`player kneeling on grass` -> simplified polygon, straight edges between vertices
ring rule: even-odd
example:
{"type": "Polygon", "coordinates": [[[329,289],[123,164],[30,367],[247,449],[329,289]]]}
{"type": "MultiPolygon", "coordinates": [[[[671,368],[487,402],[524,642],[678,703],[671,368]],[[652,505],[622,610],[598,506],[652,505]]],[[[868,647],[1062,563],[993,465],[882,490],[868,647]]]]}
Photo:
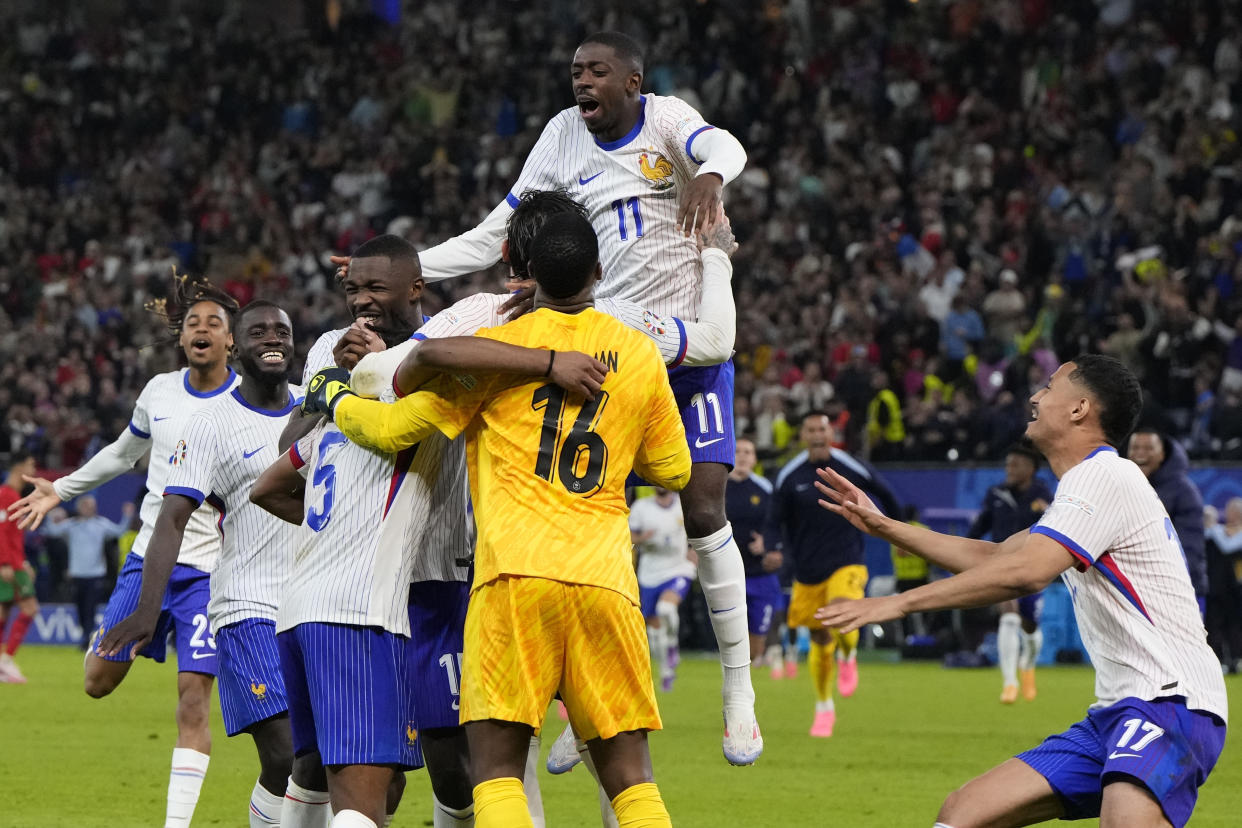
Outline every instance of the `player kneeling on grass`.
{"type": "Polygon", "coordinates": [[[1171,521],[1140,468],[1116,452],[1138,420],[1143,396],[1136,377],[1115,358],[1087,354],[1059,367],[1047,386],[1031,397],[1034,412],[1026,433],[1059,479],[1053,502],[1035,526],[998,543],[950,537],[883,516],[860,490],[834,471],[821,470],[822,506],[849,519],[857,528],[897,544],[958,575],[893,596],[840,602],[819,610],[821,622],[846,631],[898,618],[912,612],[987,605],[1037,591],[1060,575],[1074,597],[1075,616],[1096,674],[1096,701],[1084,720],[966,784],[947,798],[935,824],[941,828],[1031,824],[1045,820],[1099,817],[1103,828],[1183,827],[1190,818],[1199,790],[1217,761],[1226,738],[1227,698],[1219,665],[1207,642],[1189,574],[1171,521]]]}
{"type": "Polygon", "coordinates": [[[348,438],[386,452],[413,445],[437,430],[449,436],[466,433],[472,495],[478,526],[475,576],[466,624],[461,713],[469,737],[477,826],[530,826],[522,783],[530,736],[540,728],[548,703],[559,690],[575,728],[587,741],[621,826],[672,825],[653,781],[646,732],[661,727],[652,685],[624,500],[624,485],[631,468],[666,488],[681,490],[690,475],[690,458],[680,417],[658,350],[647,338],[592,309],[592,288],[600,273],[597,240],[585,218],[567,215],[550,218],[532,245],[531,270],[538,284],[533,312],[512,323],[478,333],[480,337],[548,348],[550,365],[558,349],[608,355],[613,368],[593,400],[570,398],[555,385],[506,376],[439,377],[424,390],[391,405],[356,398],[343,381],[343,372],[325,371],[312,380],[307,407],[328,411],[348,438]]]}

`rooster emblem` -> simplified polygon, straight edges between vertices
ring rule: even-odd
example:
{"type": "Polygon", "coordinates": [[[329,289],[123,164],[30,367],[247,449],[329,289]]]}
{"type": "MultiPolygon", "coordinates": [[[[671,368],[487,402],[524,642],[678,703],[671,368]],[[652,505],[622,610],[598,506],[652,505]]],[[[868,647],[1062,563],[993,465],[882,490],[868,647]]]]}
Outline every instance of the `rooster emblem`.
{"type": "Polygon", "coordinates": [[[265,683],[256,683],[252,681],[250,688],[257,701],[264,701],[265,699],[267,689],[265,683]]]}
{"type": "Polygon", "coordinates": [[[653,151],[640,153],[639,160],[639,168],[644,177],[650,181],[654,189],[661,190],[671,188],[674,184],[673,177],[674,171],[671,163],[660,154],[653,151]]]}
{"type": "Polygon", "coordinates": [[[411,724],[406,726],[406,734],[408,746],[413,747],[416,745],[418,737],[418,730],[411,724]]]}

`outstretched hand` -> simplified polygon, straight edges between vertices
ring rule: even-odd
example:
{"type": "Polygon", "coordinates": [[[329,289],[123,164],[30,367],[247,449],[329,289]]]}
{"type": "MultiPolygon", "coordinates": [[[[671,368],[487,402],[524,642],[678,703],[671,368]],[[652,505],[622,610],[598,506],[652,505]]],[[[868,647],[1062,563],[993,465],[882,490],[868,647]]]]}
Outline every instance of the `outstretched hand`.
{"type": "Polygon", "coordinates": [[[895,595],[876,598],[867,598],[852,600],[840,600],[816,610],[815,617],[826,627],[831,627],[842,633],[847,633],[859,629],[868,624],[882,623],[904,617],[905,613],[900,604],[901,596],[895,595]]]}
{"type": "Polygon", "coordinates": [[[825,498],[818,501],[821,507],[848,520],[854,527],[868,534],[879,536],[882,532],[888,519],[875,505],[865,493],[843,476],[827,467],[815,470],[821,480],[815,482],[815,486],[825,498]]]}
{"type": "Polygon", "coordinates": [[[23,480],[34,486],[34,491],[13,503],[7,511],[9,521],[18,521],[18,528],[24,530],[34,530],[41,524],[45,516],[53,509],[61,505],[61,500],[50,481],[40,478],[23,475],[23,480]]]}
{"type": "Polygon", "coordinates": [[[573,395],[582,397],[588,400],[594,400],[607,375],[608,370],[605,364],[586,354],[573,351],[557,351],[551,359],[551,369],[548,376],[553,382],[573,395]]]}

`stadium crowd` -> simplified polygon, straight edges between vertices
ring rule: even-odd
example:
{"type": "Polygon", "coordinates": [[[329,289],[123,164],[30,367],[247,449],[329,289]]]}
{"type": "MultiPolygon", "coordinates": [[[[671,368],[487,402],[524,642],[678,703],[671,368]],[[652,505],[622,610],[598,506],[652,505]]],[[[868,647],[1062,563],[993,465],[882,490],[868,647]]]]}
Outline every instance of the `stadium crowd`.
{"type": "MultiPolygon", "coordinates": [[[[839,438],[874,460],[996,460],[1024,426],[1027,398],[1061,361],[1087,348],[1113,353],[1141,374],[1148,397],[1148,420],[1186,440],[1192,455],[1242,459],[1242,162],[1236,133],[1242,113],[1242,2],[963,0],[956,2],[631,2],[622,16],[601,2],[522,4],[429,0],[388,21],[347,3],[337,26],[306,29],[226,14],[211,19],[140,14],[111,22],[70,15],[17,20],[0,44],[0,254],[1,450],[31,448],[45,468],[74,467],[120,431],[142,382],[177,359],[145,305],[166,292],[171,268],[206,274],[244,302],[257,295],[277,299],[293,315],[300,352],[341,319],[329,258],[383,231],[403,234],[422,247],[468,228],[504,197],[547,117],[572,103],[567,69],[582,19],[631,32],[648,46],[645,88],[686,98],[748,146],[750,166],[725,196],[742,248],[736,260],[738,423],[768,458],[791,452],[800,414],[826,408],[842,427],[839,438]]],[[[497,270],[435,287],[431,307],[503,281],[497,270]]]]}

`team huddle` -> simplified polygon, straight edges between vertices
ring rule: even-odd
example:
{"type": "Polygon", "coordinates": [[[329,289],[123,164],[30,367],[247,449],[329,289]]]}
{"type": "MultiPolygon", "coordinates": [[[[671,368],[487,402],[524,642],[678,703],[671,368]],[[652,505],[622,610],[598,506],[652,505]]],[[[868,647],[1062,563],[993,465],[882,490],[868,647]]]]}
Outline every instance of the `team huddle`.
{"type": "MultiPolygon", "coordinates": [[[[421,253],[401,237],[376,236],[340,262],[339,282],[353,325],[324,334],[308,353],[301,385],[287,381],[294,359],[292,322],[279,304],[259,299],[243,307],[206,282],[182,278],[164,311],[189,367],[153,378],[140,395],[127,430],[80,469],[54,482],[34,480],[35,492],[8,508],[13,519],[34,528],[51,509],[124,472],[151,451],[141,528],[84,663],[86,692],[101,698],[121,685],[137,654],[163,662],[171,640],[178,660],[177,742],[171,762],[166,826],[189,826],[210,758],[210,690],[217,681],[226,731],[254,739],[260,770],[248,804],[250,825],[373,828],[393,820],[408,769],[428,768],[434,826],[532,826],[544,824],[534,766],[548,704],[559,697],[570,721],[565,738],[599,781],[604,821],[621,826],[672,825],[651,771],[647,734],[662,727],[650,667],[656,656],[666,689],[676,676],[678,605],[695,573],[681,554],[633,565],[634,545],[693,550],[722,665],[723,757],[749,766],[763,753],[749,666],[771,619],[748,627],[746,582],[748,573],[723,507],[735,450],[732,352],[737,319],[730,284],[735,241],[720,196],[747,160],[741,144],[677,98],[641,94],[642,52],[625,34],[592,35],[573,56],[574,106],[550,120],[507,198],[477,227],[421,253]],[[421,311],[425,283],[478,271],[507,261],[514,293],[473,295],[428,319],[421,311]],[[642,480],[659,491],[630,518],[625,489],[642,480]]],[[[830,733],[833,652],[845,652],[848,679],[859,627],[920,611],[1012,600],[1061,576],[1071,587],[1085,643],[1097,666],[1097,702],[1087,720],[975,780],[946,799],[936,825],[957,828],[1103,815],[1108,825],[1183,825],[1223,745],[1228,705],[1169,522],[1141,472],[1111,451],[1135,427],[1137,383],[1115,360],[1087,356],[1066,364],[1032,401],[1038,413],[1027,432],[1062,482],[1037,526],[994,544],[946,537],[887,518],[851,480],[812,450],[803,510],[825,509],[958,575],[888,598],[862,598],[863,585],[800,595],[798,622],[815,627],[818,726],[830,733]]]]}

